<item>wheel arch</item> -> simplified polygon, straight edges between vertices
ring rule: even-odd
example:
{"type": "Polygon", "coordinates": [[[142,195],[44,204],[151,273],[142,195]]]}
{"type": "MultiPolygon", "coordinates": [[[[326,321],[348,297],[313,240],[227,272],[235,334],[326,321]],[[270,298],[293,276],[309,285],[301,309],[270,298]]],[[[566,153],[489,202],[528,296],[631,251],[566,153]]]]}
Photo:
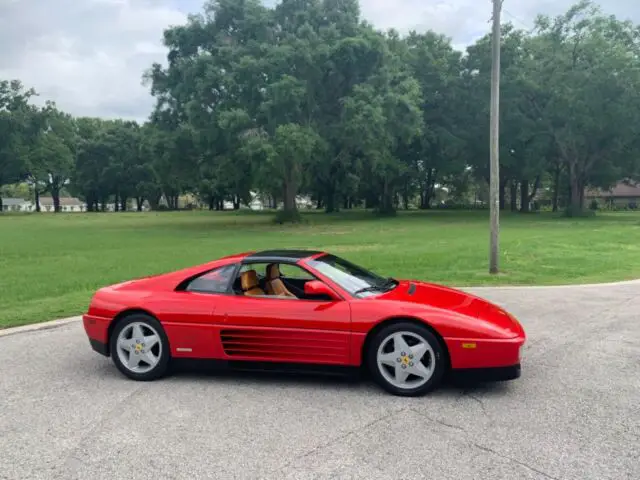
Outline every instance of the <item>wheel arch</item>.
{"type": "Polygon", "coordinates": [[[147,310],[142,308],[127,308],[114,316],[108,327],[107,336],[107,342],[106,347],[107,351],[107,355],[110,355],[111,336],[116,325],[128,317],[136,314],[145,315],[151,317],[159,322],[158,318],[154,314],[147,310]]]}
{"type": "Polygon", "coordinates": [[[360,362],[363,368],[367,369],[367,364],[366,359],[368,350],[372,340],[378,331],[392,324],[402,322],[409,322],[427,328],[436,338],[442,347],[445,357],[445,372],[451,369],[451,362],[450,353],[442,335],[430,324],[426,321],[415,317],[407,316],[395,316],[383,320],[376,324],[367,334],[360,353],[361,358],[360,362]]]}

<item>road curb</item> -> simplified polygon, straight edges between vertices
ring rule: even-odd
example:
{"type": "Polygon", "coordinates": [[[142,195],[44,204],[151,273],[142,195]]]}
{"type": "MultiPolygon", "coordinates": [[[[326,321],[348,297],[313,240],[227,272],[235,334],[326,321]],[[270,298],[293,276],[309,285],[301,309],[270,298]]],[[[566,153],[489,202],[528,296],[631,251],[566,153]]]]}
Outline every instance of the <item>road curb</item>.
{"type": "Polygon", "coordinates": [[[82,316],[76,316],[60,319],[39,323],[3,329],[0,329],[0,338],[16,334],[25,333],[36,331],[52,329],[60,327],[77,322],[82,321],[82,316]]]}
{"type": "Polygon", "coordinates": [[[640,279],[606,283],[580,284],[547,285],[542,285],[538,286],[534,285],[506,285],[502,286],[498,285],[493,286],[489,285],[477,286],[463,286],[453,287],[462,290],[544,290],[555,289],[559,290],[564,289],[578,289],[601,288],[607,288],[625,286],[640,286],[640,279]]]}

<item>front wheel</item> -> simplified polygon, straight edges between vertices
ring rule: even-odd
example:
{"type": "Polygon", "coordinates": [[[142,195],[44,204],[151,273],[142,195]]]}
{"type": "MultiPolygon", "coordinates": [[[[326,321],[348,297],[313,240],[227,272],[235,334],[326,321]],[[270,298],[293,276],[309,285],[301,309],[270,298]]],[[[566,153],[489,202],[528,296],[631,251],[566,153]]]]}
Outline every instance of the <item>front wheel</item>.
{"type": "Polygon", "coordinates": [[[170,354],[168,340],[160,323],[154,318],[144,314],[135,314],[125,318],[116,325],[111,335],[110,344],[111,355],[116,366],[125,376],[138,381],[148,381],[158,379],[165,374],[169,366],[170,354]]]}
{"type": "Polygon", "coordinates": [[[405,396],[421,396],[435,389],[441,381],[445,370],[445,357],[443,349],[435,335],[426,327],[409,322],[397,322],[383,328],[375,334],[368,349],[367,356],[367,363],[375,381],[383,388],[394,395],[405,396]]]}

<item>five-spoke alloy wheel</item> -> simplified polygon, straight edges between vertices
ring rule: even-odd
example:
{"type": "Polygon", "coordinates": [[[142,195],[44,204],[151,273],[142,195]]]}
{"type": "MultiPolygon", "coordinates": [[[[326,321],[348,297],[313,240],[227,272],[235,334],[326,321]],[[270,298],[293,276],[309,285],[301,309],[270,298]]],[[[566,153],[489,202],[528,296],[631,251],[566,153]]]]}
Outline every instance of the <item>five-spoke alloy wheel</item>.
{"type": "Polygon", "coordinates": [[[376,333],[371,342],[367,354],[367,362],[374,379],[379,384],[386,390],[396,395],[407,396],[418,396],[423,395],[434,389],[440,382],[445,369],[445,362],[443,349],[438,340],[428,328],[411,322],[398,322],[386,326],[376,333]]]}
{"type": "Polygon", "coordinates": [[[152,317],[142,314],[135,314],[125,318],[116,325],[112,333],[110,341],[110,349],[112,358],[116,366],[123,374],[132,379],[144,381],[157,379],[165,374],[169,365],[170,353],[167,338],[159,322],[152,317]]]}

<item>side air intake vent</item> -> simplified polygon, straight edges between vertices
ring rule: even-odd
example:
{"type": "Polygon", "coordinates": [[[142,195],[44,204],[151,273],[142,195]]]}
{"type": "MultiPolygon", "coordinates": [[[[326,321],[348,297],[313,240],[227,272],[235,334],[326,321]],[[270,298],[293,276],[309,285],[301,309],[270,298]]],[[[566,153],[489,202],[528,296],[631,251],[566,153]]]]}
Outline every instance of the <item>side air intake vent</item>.
{"type": "Polygon", "coordinates": [[[348,336],[338,336],[333,334],[325,335],[310,332],[298,331],[283,331],[268,329],[225,329],[220,332],[224,352],[231,357],[243,357],[247,359],[271,359],[281,361],[317,361],[325,363],[343,362],[349,353],[348,336]]]}

